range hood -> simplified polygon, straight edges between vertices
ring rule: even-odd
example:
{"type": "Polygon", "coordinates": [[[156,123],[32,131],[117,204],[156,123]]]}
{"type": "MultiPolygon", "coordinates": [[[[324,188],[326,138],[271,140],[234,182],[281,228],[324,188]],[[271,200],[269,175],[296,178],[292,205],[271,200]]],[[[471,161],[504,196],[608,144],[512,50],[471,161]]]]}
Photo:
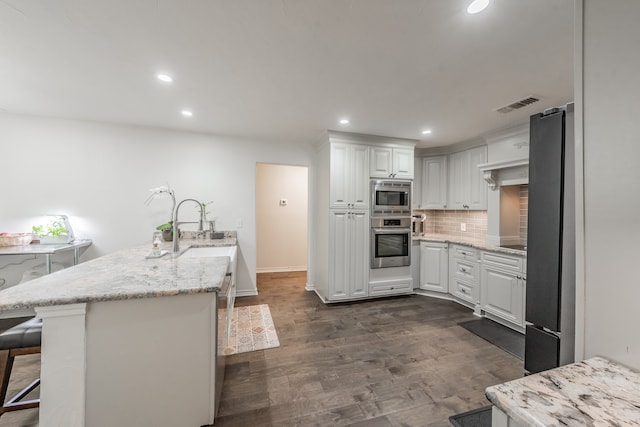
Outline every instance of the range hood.
{"type": "Polygon", "coordinates": [[[483,177],[491,190],[496,190],[498,184],[503,185],[516,185],[528,183],[528,170],[529,158],[523,158],[521,159],[517,159],[479,164],[478,167],[483,174],[483,177]]]}

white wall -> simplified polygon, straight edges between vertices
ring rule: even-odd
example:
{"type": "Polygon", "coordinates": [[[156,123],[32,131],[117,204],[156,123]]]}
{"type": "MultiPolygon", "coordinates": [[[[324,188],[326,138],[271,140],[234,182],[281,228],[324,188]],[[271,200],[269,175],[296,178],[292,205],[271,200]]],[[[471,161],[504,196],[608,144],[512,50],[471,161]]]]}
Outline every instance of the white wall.
{"type": "Polygon", "coordinates": [[[640,312],[638,305],[640,298],[640,282],[637,271],[640,236],[638,221],[640,210],[640,130],[638,126],[640,111],[637,100],[640,96],[640,56],[638,52],[640,4],[637,0],[618,0],[614,2],[604,2],[600,0],[584,0],[583,43],[578,42],[576,49],[583,47],[583,66],[582,75],[584,88],[582,95],[584,111],[584,285],[584,305],[584,357],[600,355],[616,360],[636,369],[640,369],[640,312]]]}
{"type": "MultiPolygon", "coordinates": [[[[255,191],[256,162],[281,163],[306,166],[311,165],[313,149],[308,144],[288,144],[172,131],[150,128],[0,114],[0,207],[0,231],[29,231],[36,216],[45,213],[69,213],[77,237],[93,238],[93,245],[82,258],[87,259],[132,246],[149,243],[155,226],[168,220],[171,207],[169,199],[154,200],[148,207],[144,205],[151,188],[169,183],[175,191],[178,200],[189,198],[213,202],[210,210],[215,217],[217,230],[237,230],[239,242],[238,290],[241,295],[255,293],[256,244],[255,191]],[[243,227],[236,228],[240,219],[243,227]]],[[[20,262],[16,259],[0,259],[0,279],[12,276],[18,267],[1,268],[8,262],[20,262]]],[[[180,210],[186,215],[197,213],[186,204],[180,210]]]]}
{"type": "Polygon", "coordinates": [[[259,163],[256,168],[257,262],[257,272],[300,271],[305,271],[307,263],[307,247],[308,183],[308,171],[307,167],[259,163]],[[280,199],[287,199],[286,205],[280,205],[280,199]]]}

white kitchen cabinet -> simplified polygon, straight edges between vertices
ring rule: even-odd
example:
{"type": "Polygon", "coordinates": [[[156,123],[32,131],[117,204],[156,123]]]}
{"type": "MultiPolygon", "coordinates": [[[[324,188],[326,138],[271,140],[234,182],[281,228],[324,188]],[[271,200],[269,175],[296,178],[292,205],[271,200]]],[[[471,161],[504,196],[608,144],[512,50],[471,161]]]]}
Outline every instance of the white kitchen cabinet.
{"type": "Polygon", "coordinates": [[[411,199],[412,205],[412,209],[422,209],[422,168],[423,158],[415,157],[414,160],[414,177],[412,189],[412,194],[411,199]]]}
{"type": "Polygon", "coordinates": [[[460,152],[454,153],[449,156],[449,175],[448,208],[455,209],[487,210],[487,186],[477,165],[486,162],[487,154],[487,146],[481,146],[460,152]]]}
{"type": "Polygon", "coordinates": [[[514,325],[520,328],[524,328],[524,318],[526,277],[523,272],[524,261],[523,257],[485,251],[482,255],[481,278],[481,309],[498,320],[506,321],[508,326],[514,325]]]}
{"type": "Polygon", "coordinates": [[[332,210],[330,214],[330,267],[329,292],[328,299],[332,301],[359,298],[368,296],[369,248],[369,218],[368,211],[332,210]]]}
{"type": "Polygon", "coordinates": [[[369,201],[369,177],[367,171],[369,164],[369,147],[365,145],[361,145],[344,143],[331,143],[330,168],[330,208],[357,209],[359,210],[368,209],[369,201]]]}
{"type": "Polygon", "coordinates": [[[370,175],[371,178],[385,178],[410,179],[414,179],[414,150],[406,148],[396,148],[375,146],[371,148],[370,175]]]}
{"type": "Polygon", "coordinates": [[[414,288],[419,288],[420,282],[420,278],[421,250],[420,245],[422,241],[416,240],[412,240],[411,257],[411,271],[413,283],[414,288]]]}
{"type": "Polygon", "coordinates": [[[436,157],[427,157],[422,159],[421,172],[421,193],[420,208],[425,209],[443,209],[447,208],[447,156],[438,156],[436,157]]]}
{"type": "Polygon", "coordinates": [[[449,293],[448,280],[448,243],[430,242],[423,241],[420,245],[420,289],[444,293],[449,293]]]}
{"type": "Polygon", "coordinates": [[[479,271],[479,250],[465,245],[451,244],[449,251],[449,293],[465,304],[475,309],[480,300],[479,291],[480,276],[479,271]]]}

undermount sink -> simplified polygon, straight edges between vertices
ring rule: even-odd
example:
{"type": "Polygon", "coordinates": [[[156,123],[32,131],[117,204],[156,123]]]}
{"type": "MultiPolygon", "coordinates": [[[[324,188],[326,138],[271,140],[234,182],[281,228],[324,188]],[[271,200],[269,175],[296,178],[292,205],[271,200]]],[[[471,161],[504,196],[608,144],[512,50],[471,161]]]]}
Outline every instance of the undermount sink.
{"type": "Polygon", "coordinates": [[[230,258],[230,262],[229,267],[227,271],[231,272],[235,271],[235,266],[237,258],[237,246],[220,246],[216,247],[193,247],[186,250],[181,256],[187,258],[218,257],[225,256],[230,258]]]}

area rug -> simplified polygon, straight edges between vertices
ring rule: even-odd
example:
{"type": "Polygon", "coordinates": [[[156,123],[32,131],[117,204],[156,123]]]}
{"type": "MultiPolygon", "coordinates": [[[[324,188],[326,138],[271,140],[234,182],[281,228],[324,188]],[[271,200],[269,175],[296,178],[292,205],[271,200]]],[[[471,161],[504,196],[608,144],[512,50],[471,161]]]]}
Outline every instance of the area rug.
{"type": "Polygon", "coordinates": [[[232,318],[228,345],[223,351],[223,355],[229,355],[278,347],[280,345],[268,304],[262,304],[239,307],[234,307],[232,318]]]}
{"type": "Polygon", "coordinates": [[[492,423],[492,407],[490,406],[476,409],[449,417],[450,423],[456,427],[491,427],[492,423]]]}
{"type": "Polygon", "coordinates": [[[523,360],[525,343],[524,335],[517,332],[496,322],[485,318],[484,318],[457,323],[462,327],[486,340],[505,351],[506,351],[523,360]]]}

